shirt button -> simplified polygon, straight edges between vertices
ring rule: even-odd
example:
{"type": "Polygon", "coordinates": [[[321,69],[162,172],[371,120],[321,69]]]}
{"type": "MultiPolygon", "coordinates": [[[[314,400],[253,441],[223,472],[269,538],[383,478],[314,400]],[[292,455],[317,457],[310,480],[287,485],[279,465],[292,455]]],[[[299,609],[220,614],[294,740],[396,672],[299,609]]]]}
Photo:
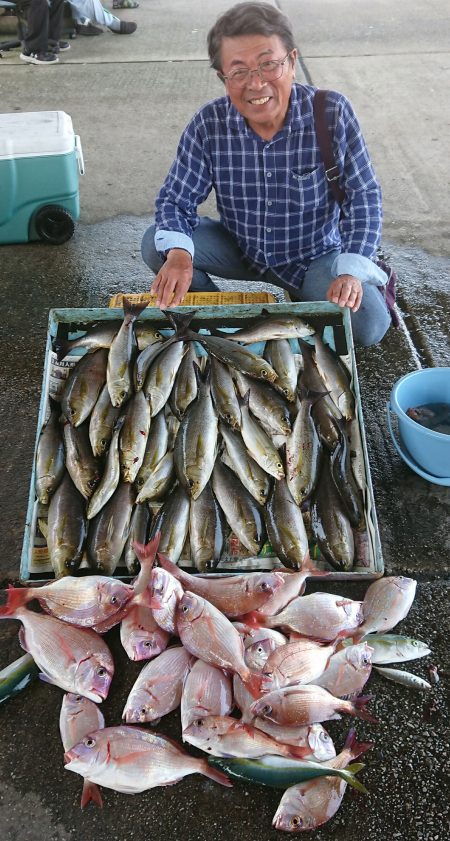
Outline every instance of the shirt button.
{"type": "Polygon", "coordinates": [[[272,230],[272,229],[271,227],[267,227],[266,230],[269,234],[272,230]]]}
{"type": "Polygon", "coordinates": [[[270,257],[272,256],[272,252],[267,252],[267,256],[270,257]]]}
{"type": "Polygon", "coordinates": [[[269,200],[267,203],[268,206],[272,206],[273,203],[272,200],[269,200]]]}
{"type": "Polygon", "coordinates": [[[270,171],[268,172],[267,173],[267,178],[270,178],[272,176],[272,172],[270,171]]]}

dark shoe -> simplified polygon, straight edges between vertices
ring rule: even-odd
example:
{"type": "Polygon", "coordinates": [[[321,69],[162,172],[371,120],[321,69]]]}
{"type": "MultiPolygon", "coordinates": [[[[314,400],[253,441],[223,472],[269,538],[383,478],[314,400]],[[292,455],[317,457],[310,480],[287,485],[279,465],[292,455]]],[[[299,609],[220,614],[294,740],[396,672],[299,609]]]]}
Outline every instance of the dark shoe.
{"type": "Polygon", "coordinates": [[[59,61],[58,57],[53,53],[49,53],[41,52],[35,53],[28,51],[24,49],[20,55],[20,59],[24,61],[32,64],[41,65],[53,64],[59,61]]]}
{"type": "Polygon", "coordinates": [[[91,22],[84,24],[79,23],[75,24],[75,30],[78,35],[91,36],[95,36],[103,34],[103,30],[95,26],[91,22]]]}
{"type": "Polygon", "coordinates": [[[139,8],[139,3],[135,0],[113,0],[113,9],[122,9],[139,8]]]}
{"type": "Polygon", "coordinates": [[[112,29],[110,30],[116,34],[130,34],[134,33],[137,28],[137,24],[134,22],[125,21],[121,20],[120,23],[120,27],[118,30],[112,29]]]}
{"type": "Polygon", "coordinates": [[[48,51],[56,54],[60,52],[69,50],[71,48],[70,44],[66,41],[59,41],[57,42],[49,40],[48,45],[48,51]]]}

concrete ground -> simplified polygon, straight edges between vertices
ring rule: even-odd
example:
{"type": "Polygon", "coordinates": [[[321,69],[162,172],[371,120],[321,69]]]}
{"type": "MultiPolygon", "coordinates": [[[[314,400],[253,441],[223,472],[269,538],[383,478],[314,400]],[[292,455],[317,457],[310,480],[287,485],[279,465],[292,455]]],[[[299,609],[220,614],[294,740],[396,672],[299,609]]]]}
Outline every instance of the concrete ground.
{"type": "MultiPolygon", "coordinates": [[[[398,630],[428,642],[431,657],[408,664],[409,670],[427,678],[430,665],[438,665],[441,680],[427,696],[371,676],[369,687],[376,697],[370,704],[381,724],[357,723],[358,737],[375,741],[361,776],[370,793],[364,797],[347,792],[340,812],[314,837],[339,841],[409,839],[443,841],[449,837],[448,764],[449,515],[450,489],[424,481],[407,467],[395,452],[386,428],[385,407],[393,382],[418,366],[449,366],[450,238],[448,139],[450,120],[450,22],[447,0],[355,3],[350,0],[282,0],[276,4],[293,20],[301,55],[298,78],[346,93],[355,105],[383,188],[385,204],[384,248],[399,274],[403,329],[390,332],[379,347],[357,351],[357,359],[371,467],[386,573],[411,576],[419,580],[416,601],[398,630]]],[[[180,132],[195,109],[222,90],[206,59],[205,40],[209,27],[230,2],[141,0],[140,9],[119,12],[121,18],[139,22],[136,34],[118,37],[106,30],[101,37],[75,39],[56,68],[25,66],[17,51],[5,52],[0,60],[1,111],[63,110],[70,114],[85,151],[86,173],[80,184],[81,214],[74,238],[60,248],[34,244],[1,246],[0,269],[3,304],[0,420],[2,475],[0,492],[1,582],[17,581],[39,402],[48,310],[53,307],[104,306],[116,291],[140,292],[149,288],[150,276],[140,257],[140,239],[152,215],[155,196],[174,155],[180,132]]],[[[278,792],[238,784],[228,791],[198,776],[133,798],[105,790],[105,810],[79,810],[80,778],[64,771],[57,723],[62,692],[38,681],[0,710],[0,835],[6,841],[117,841],[153,839],[271,841],[280,835],[270,827],[279,799],[278,792]]],[[[103,705],[107,724],[118,723],[127,693],[140,667],[125,661],[116,630],[108,636],[118,668],[109,700],[103,705]]],[[[20,655],[16,621],[1,622],[1,668],[20,655]]],[[[320,588],[355,598],[364,596],[366,583],[337,582],[320,588]]],[[[178,715],[173,714],[161,729],[179,739],[178,715]]],[[[347,728],[345,720],[330,727],[339,748],[347,728]]],[[[0,19],[0,37],[6,37],[11,23],[0,19]]],[[[210,200],[203,211],[215,211],[210,200]]]]}

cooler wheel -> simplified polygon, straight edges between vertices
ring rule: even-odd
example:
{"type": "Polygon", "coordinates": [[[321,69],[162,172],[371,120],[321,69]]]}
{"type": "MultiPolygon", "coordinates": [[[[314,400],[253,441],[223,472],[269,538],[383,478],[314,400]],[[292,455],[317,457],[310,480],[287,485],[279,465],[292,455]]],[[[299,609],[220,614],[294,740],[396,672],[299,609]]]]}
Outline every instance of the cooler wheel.
{"type": "Polygon", "coordinates": [[[34,218],[36,231],[40,239],[51,244],[61,244],[70,239],[73,235],[75,228],[74,220],[68,210],[61,206],[53,205],[41,207],[34,218]]]}

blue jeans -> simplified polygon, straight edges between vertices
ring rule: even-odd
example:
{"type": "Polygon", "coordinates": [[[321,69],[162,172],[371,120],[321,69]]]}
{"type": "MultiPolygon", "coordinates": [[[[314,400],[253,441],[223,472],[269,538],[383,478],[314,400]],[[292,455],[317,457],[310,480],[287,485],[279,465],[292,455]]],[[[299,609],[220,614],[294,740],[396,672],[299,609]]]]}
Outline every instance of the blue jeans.
{"type": "MultiPolygon", "coordinates": [[[[265,282],[286,289],[293,301],[313,301],[326,300],[326,293],[332,281],[331,268],[338,252],[332,251],[312,261],[299,287],[292,287],[269,269],[263,275],[259,275],[245,266],[243,260],[243,253],[234,239],[218,221],[205,217],[200,217],[200,223],[192,235],[195,249],[193,278],[191,291],[214,291],[218,289],[209,276],[210,274],[224,279],[265,282]]],[[[353,336],[356,343],[366,346],[378,343],[388,330],[391,320],[383,297],[375,286],[364,282],[362,303],[359,310],[351,315],[353,336]]],[[[153,224],[144,234],[141,249],[144,262],[157,274],[163,263],[163,258],[154,245],[155,226],[153,224]]]]}

